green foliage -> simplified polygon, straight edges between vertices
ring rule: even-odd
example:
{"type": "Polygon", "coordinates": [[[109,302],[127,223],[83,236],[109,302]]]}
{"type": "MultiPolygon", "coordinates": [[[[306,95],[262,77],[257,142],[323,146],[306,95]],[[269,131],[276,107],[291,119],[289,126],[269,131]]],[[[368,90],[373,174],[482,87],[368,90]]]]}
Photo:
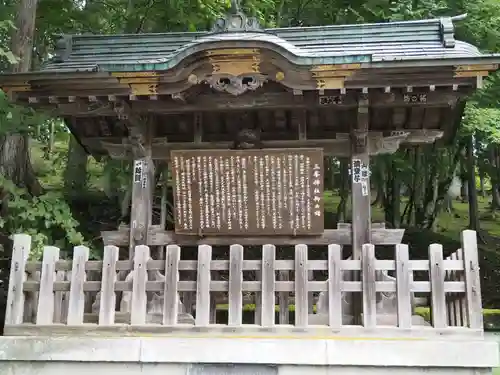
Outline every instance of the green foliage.
{"type": "MultiPolygon", "coordinates": [[[[4,59],[10,64],[15,64],[18,60],[18,58],[9,50],[5,48],[0,44],[0,59],[4,59]]],[[[14,23],[10,20],[0,20],[0,35],[3,34],[8,34],[11,30],[15,28],[14,23]]]]}
{"type": "Polygon", "coordinates": [[[9,180],[0,175],[0,187],[2,191],[7,197],[8,216],[0,217],[0,227],[6,232],[10,234],[17,233],[26,233],[32,235],[33,247],[31,257],[37,259],[41,256],[44,245],[52,245],[57,246],[63,249],[71,245],[79,245],[84,244],[84,238],[77,229],[79,224],[73,217],[70,209],[63,197],[59,194],[54,192],[50,192],[37,197],[32,197],[23,189],[18,188],[9,180]]]}

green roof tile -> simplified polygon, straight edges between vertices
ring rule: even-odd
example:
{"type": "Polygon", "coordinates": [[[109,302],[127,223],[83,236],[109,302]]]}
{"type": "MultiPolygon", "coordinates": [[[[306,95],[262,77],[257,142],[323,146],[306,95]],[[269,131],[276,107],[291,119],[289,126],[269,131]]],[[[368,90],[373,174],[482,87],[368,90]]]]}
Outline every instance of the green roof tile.
{"type": "Polygon", "coordinates": [[[56,56],[41,68],[42,72],[118,71],[167,70],[179,64],[189,55],[212,48],[238,43],[243,47],[266,48],[279,53],[296,65],[355,63],[369,63],[373,64],[392,62],[431,61],[451,59],[475,59],[485,57],[499,57],[495,55],[482,55],[474,45],[454,40],[453,17],[425,20],[368,24],[260,29],[257,21],[239,13],[232,13],[224,19],[217,21],[212,32],[197,32],[111,35],[72,35],[64,36],[57,45],[56,56]],[[230,22],[233,17],[242,18],[242,24],[236,27],[230,22]]]}

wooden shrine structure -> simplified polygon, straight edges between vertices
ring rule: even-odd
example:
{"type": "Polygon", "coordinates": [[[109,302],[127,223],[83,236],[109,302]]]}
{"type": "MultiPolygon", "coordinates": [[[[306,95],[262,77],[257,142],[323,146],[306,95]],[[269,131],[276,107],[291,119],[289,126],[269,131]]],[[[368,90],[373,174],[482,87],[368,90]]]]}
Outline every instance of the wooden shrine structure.
{"type": "Polygon", "coordinates": [[[401,244],[404,231],[370,222],[370,157],[417,144],[452,141],[461,121],[467,96],[482,85],[482,79],[499,67],[500,55],[483,54],[472,45],[455,39],[453,22],[464,17],[373,24],[265,29],[233,3],[231,11],[213,25],[212,31],[129,35],[69,35],[61,38],[51,59],[37,72],[0,75],[0,87],[17,103],[53,113],[63,118],[75,137],[89,154],[128,160],[133,164],[130,224],[103,234],[105,248],[103,261],[89,261],[89,248],[76,247],[72,261],[59,260],[59,248],[46,247],[42,262],[27,262],[31,239],[25,235],[15,236],[5,331],[7,336],[0,341],[0,361],[6,361],[11,374],[51,374],[72,371],[79,375],[93,367],[97,371],[169,371],[180,374],[259,373],[274,374],[323,373],[325,367],[340,374],[387,372],[416,375],[424,367],[443,375],[458,372],[462,374],[488,373],[498,362],[498,345],[483,340],[478,250],[474,231],[463,232],[462,247],[444,259],[442,245],[431,245],[427,261],[409,260],[408,247],[401,244]],[[324,155],[351,158],[352,223],[324,229],[323,160],[324,155]],[[174,229],[165,229],[166,205],[158,223],[152,216],[155,169],[162,163],[167,163],[174,186],[174,229]],[[415,315],[415,293],[430,294],[431,323],[415,315]],[[255,306],[254,325],[242,322],[244,300],[252,293],[255,306]],[[308,260],[308,245],[328,245],[328,260],[308,260]],[[395,260],[376,260],[375,246],[395,245],[395,260]],[[216,315],[217,295],[227,295],[228,317],[222,321],[216,315]],[[295,260],[277,258],[275,246],[295,245],[295,260]],[[262,260],[245,260],[243,246],[262,246],[262,260]],[[229,259],[212,259],[212,246],[230,246],[229,259]],[[181,259],[183,246],[198,246],[197,261],[181,259]],[[341,245],[353,245],[350,259],[342,259],[341,245]],[[130,260],[119,260],[119,247],[128,247],[130,260]],[[327,272],[327,280],[311,279],[311,271],[327,272]],[[294,324],[290,324],[291,297],[295,311],[294,324]],[[320,293],[315,314],[312,293],[320,293]],[[257,278],[247,279],[246,271],[256,272],[257,278]]]}

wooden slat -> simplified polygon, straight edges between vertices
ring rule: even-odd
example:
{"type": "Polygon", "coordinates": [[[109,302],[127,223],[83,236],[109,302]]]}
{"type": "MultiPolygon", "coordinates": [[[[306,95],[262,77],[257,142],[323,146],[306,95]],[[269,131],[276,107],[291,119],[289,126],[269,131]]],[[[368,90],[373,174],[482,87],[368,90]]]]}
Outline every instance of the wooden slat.
{"type": "Polygon", "coordinates": [[[209,324],[215,324],[217,323],[217,319],[216,302],[213,294],[212,293],[210,299],[209,324]]]}
{"type": "MultiPolygon", "coordinates": [[[[277,246],[288,246],[306,243],[310,246],[317,245],[328,245],[333,243],[343,245],[348,245],[352,244],[352,238],[351,231],[346,229],[326,229],[322,235],[314,236],[205,236],[201,238],[197,236],[187,235],[178,235],[171,231],[165,231],[157,229],[152,229],[147,232],[147,245],[152,246],[164,246],[170,244],[177,244],[181,246],[196,246],[204,244],[209,244],[213,246],[230,246],[231,244],[238,243],[244,246],[256,246],[271,243],[277,246]]],[[[379,229],[372,229],[370,233],[371,241],[374,245],[393,245],[401,242],[405,229],[379,229]]],[[[130,230],[123,229],[118,231],[111,231],[101,232],[106,244],[112,244],[118,246],[127,246],[130,235],[130,230]]]]}
{"type": "Polygon", "coordinates": [[[466,230],[461,233],[461,238],[463,255],[464,271],[466,291],[466,300],[468,320],[468,327],[474,329],[479,329],[483,328],[483,320],[481,299],[480,276],[479,272],[478,251],[476,232],[471,230],[466,230]]]}
{"type": "MultiPolygon", "coordinates": [[[[83,286],[86,279],[85,263],[89,260],[89,248],[84,246],[78,246],[74,248],[73,257],[73,264],[71,274],[71,282],[70,286],[69,299],[67,323],[69,325],[76,325],[83,324],[85,298],[83,290],[83,286]]],[[[104,271],[103,273],[103,282],[104,280],[104,271]]]]}
{"type": "Polygon", "coordinates": [[[366,327],[372,328],[376,326],[376,287],[375,280],[376,282],[375,273],[375,247],[370,244],[364,244],[362,247],[362,284],[363,290],[362,294],[363,306],[363,326],[366,327]]]}
{"type": "Polygon", "coordinates": [[[180,259],[180,247],[176,245],[168,245],[167,250],[165,264],[166,271],[165,273],[164,302],[163,325],[174,325],[177,323],[178,309],[178,291],[179,273],[178,266],[180,259]]]}
{"type": "Polygon", "coordinates": [[[23,285],[25,274],[25,268],[31,247],[31,236],[24,234],[15,234],[13,237],[13,245],[12,258],[9,279],[7,305],[6,307],[5,324],[20,324],[23,322],[24,306],[24,300],[23,285]]]}
{"type": "MultiPolygon", "coordinates": [[[[465,284],[462,282],[446,282],[445,287],[445,293],[465,293],[465,284]]],[[[361,281],[345,281],[341,283],[343,292],[362,292],[361,281]]],[[[417,281],[412,284],[412,292],[419,293],[431,293],[430,281],[417,281]]],[[[285,282],[275,281],[275,292],[288,292],[293,293],[295,290],[295,285],[293,281],[285,282]]],[[[391,281],[376,281],[377,292],[396,292],[396,284],[391,281]]],[[[328,281],[313,281],[308,283],[308,290],[316,292],[328,291],[328,281]]],[[[197,281],[179,281],[178,292],[195,292],[197,289],[197,281]]],[[[244,292],[257,292],[261,290],[261,281],[243,281],[242,288],[244,292]]],[[[228,281],[211,281],[210,286],[210,290],[214,292],[228,292],[228,281]]],[[[164,286],[164,281],[147,281],[146,286],[148,292],[163,292],[164,286]]],[[[120,281],[115,283],[115,291],[122,292],[130,292],[133,288],[133,282],[127,281],[120,281]]],[[[101,281],[87,281],[84,285],[84,292],[96,292],[100,291],[101,285],[101,281]]],[[[24,291],[39,291],[39,282],[28,281],[24,283],[24,291]]],[[[70,282],[66,282],[54,283],[54,290],[69,291],[70,287],[70,282]]],[[[290,301],[292,304],[293,296],[290,301]]]]}
{"type": "Polygon", "coordinates": [[[446,315],[445,286],[444,279],[445,273],[443,267],[443,249],[441,244],[431,244],[429,247],[430,278],[432,303],[431,309],[432,315],[432,320],[434,328],[445,328],[447,325],[446,315]]]}
{"type": "Polygon", "coordinates": [[[262,293],[261,322],[262,326],[269,327],[275,325],[275,267],[276,249],[274,245],[264,245],[262,249],[262,293]]]}
{"type": "Polygon", "coordinates": [[[148,279],[147,268],[147,261],[150,256],[149,246],[141,245],[135,247],[134,258],[134,273],[132,291],[131,314],[131,324],[135,325],[145,324],[146,318],[147,306],[146,283],[148,279]]]}
{"type": "Polygon", "coordinates": [[[116,273],[116,263],[119,257],[119,247],[109,245],[104,247],[104,251],[102,275],[102,284],[100,292],[99,317],[98,325],[112,325],[115,321],[115,305],[116,301],[115,284],[117,278],[116,273]]]}
{"type": "Polygon", "coordinates": [[[42,272],[41,276],[39,298],[37,310],[36,323],[38,325],[48,325],[53,323],[54,309],[54,296],[55,268],[55,263],[59,258],[59,248],[51,246],[46,246],[43,251],[42,272]]]}
{"type": "MultiPolygon", "coordinates": [[[[455,301],[459,300],[461,296],[452,294],[448,296],[447,301],[448,325],[451,326],[461,326],[460,317],[460,311],[457,311],[455,307],[456,307],[455,301]]],[[[457,272],[453,271],[446,271],[445,280],[452,281],[458,280],[457,272]]],[[[447,259],[453,260],[457,260],[457,252],[451,254],[447,259]]]]}
{"type": "Polygon", "coordinates": [[[196,299],[196,314],[195,325],[200,326],[205,326],[209,325],[210,311],[210,263],[212,256],[212,247],[208,245],[200,245],[198,248],[198,267],[196,289],[197,294],[196,299]]]}
{"type": "MultiPolygon", "coordinates": [[[[331,338],[330,342],[350,340],[360,346],[360,341],[393,341],[406,342],[415,340],[424,343],[426,339],[442,342],[444,346],[448,340],[484,340],[483,331],[460,327],[456,328],[436,329],[429,327],[415,327],[411,330],[403,330],[397,327],[384,326],[368,330],[364,327],[358,326],[345,326],[337,332],[332,332],[331,327],[309,327],[309,329],[295,329],[288,326],[275,326],[271,333],[269,328],[253,325],[247,325],[240,327],[233,327],[229,333],[226,326],[220,325],[207,328],[202,332],[198,329],[183,325],[174,327],[158,325],[154,325],[106,327],[91,324],[73,327],[68,327],[64,325],[45,326],[25,325],[6,326],[5,331],[7,336],[81,336],[91,338],[115,337],[122,340],[126,337],[157,337],[165,340],[165,336],[175,336],[180,337],[189,342],[203,337],[208,340],[224,336],[231,340],[241,340],[242,336],[248,337],[253,335],[262,337],[262,340],[254,340],[256,345],[267,342],[265,338],[288,337],[295,337],[298,345],[302,335],[302,345],[307,345],[311,340],[315,340],[319,337],[327,337],[331,338]]],[[[363,355],[361,349],[358,355],[363,355]]]]}
{"type": "MultiPolygon", "coordinates": [[[[295,260],[277,259],[275,263],[275,269],[281,271],[293,271],[295,268],[295,260]]],[[[376,260],[375,263],[376,270],[395,271],[395,260],[376,260]]],[[[328,260],[308,260],[308,269],[323,271],[328,269],[328,260]]],[[[212,260],[210,264],[211,270],[216,271],[229,271],[229,260],[212,260]]],[[[243,260],[243,271],[261,271],[261,260],[243,260]]],[[[197,268],[197,260],[180,260],[179,267],[179,271],[191,271],[196,272],[197,268]]],[[[458,260],[443,260],[444,269],[453,271],[463,270],[463,262],[458,260]]],[[[428,260],[410,260],[411,268],[415,271],[429,271],[429,264],[428,260]]],[[[361,260],[342,260],[341,264],[343,270],[361,270],[361,260]]],[[[149,259],[147,263],[148,270],[165,270],[165,261],[149,259]]],[[[102,269],[102,261],[88,261],[86,264],[86,271],[96,271],[100,272],[102,269]]],[[[56,270],[70,271],[72,266],[71,261],[61,260],[56,263],[56,270]]],[[[131,265],[128,260],[121,260],[117,262],[117,271],[131,271],[131,265]]],[[[28,262],[26,265],[26,271],[32,272],[41,270],[41,262],[28,262]]]]}
{"type": "Polygon", "coordinates": [[[308,256],[308,249],[307,245],[300,244],[295,246],[295,325],[298,327],[304,327],[308,325],[308,288],[307,284],[308,280],[307,266],[308,256]]]}
{"type": "MultiPolygon", "coordinates": [[[[279,324],[289,324],[289,292],[278,292],[279,312],[279,324]]],[[[289,281],[289,271],[278,271],[278,279],[280,282],[285,281],[285,282],[289,281]]]]}
{"type": "MultiPolygon", "coordinates": [[[[66,302],[67,294],[66,292],[54,292],[54,308],[53,323],[62,323],[64,318],[65,318],[63,308],[63,304],[66,302]]],[[[66,271],[56,271],[56,275],[55,282],[64,281],[66,280],[66,271]]]]}
{"type": "Polygon", "coordinates": [[[342,249],[340,245],[332,244],[328,246],[328,279],[329,313],[329,326],[334,329],[340,328],[342,324],[342,294],[341,290],[342,274],[340,263],[341,261],[342,249]]]}
{"type": "Polygon", "coordinates": [[[412,322],[411,289],[410,278],[410,272],[414,272],[409,268],[409,252],[408,245],[404,244],[399,244],[395,246],[396,271],[397,297],[398,327],[403,328],[411,328],[412,322]]]}
{"type": "MultiPolygon", "coordinates": [[[[254,324],[261,325],[262,312],[262,292],[260,287],[254,294],[255,298],[254,324]]],[[[255,276],[255,281],[260,283],[262,280],[262,263],[260,260],[259,268],[254,272],[255,276]]]]}
{"type": "Polygon", "coordinates": [[[243,246],[235,244],[230,246],[230,264],[228,296],[229,305],[228,318],[228,325],[233,326],[240,326],[242,323],[242,317],[243,297],[242,293],[243,273],[243,246]]]}
{"type": "MultiPolygon", "coordinates": [[[[309,314],[313,314],[314,312],[314,292],[309,292],[308,295],[308,312],[309,314]]],[[[308,273],[308,281],[314,281],[314,272],[313,270],[309,270],[308,273]]]]}
{"type": "MultiPolygon", "coordinates": [[[[467,316],[467,306],[466,299],[467,297],[465,292],[457,298],[454,302],[456,315],[457,326],[463,326],[463,327],[467,326],[468,319],[467,316]]],[[[463,263],[463,249],[458,249],[456,253],[456,259],[463,263]]],[[[458,281],[465,283],[465,276],[463,271],[461,272],[456,272],[458,275],[458,281]]]]}

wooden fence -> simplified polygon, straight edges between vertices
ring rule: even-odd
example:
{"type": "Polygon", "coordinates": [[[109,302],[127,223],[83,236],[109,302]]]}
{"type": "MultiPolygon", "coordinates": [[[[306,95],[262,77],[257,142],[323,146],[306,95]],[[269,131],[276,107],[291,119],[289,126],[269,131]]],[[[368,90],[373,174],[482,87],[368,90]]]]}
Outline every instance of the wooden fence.
{"type": "Polygon", "coordinates": [[[276,259],[275,245],[263,245],[261,260],[244,260],[242,245],[231,245],[228,260],[212,260],[212,247],[207,245],[198,246],[198,261],[181,260],[181,248],[176,245],[167,245],[165,260],[152,260],[148,246],[136,246],[134,262],[118,260],[119,250],[116,246],[105,246],[103,261],[89,261],[89,249],[82,246],[75,247],[72,261],[59,259],[59,248],[49,246],[44,249],[42,262],[27,261],[31,240],[28,235],[15,235],[9,286],[5,335],[38,334],[86,334],[103,331],[124,333],[129,331],[167,333],[179,330],[197,332],[202,328],[209,331],[237,332],[242,329],[262,332],[293,331],[309,332],[323,329],[328,335],[354,329],[358,332],[407,332],[411,330],[439,334],[443,331],[482,334],[482,318],[477,244],[475,231],[463,231],[462,249],[443,260],[442,245],[434,244],[429,246],[429,260],[409,260],[408,245],[395,245],[395,260],[376,260],[374,246],[370,244],[363,245],[361,260],[343,260],[340,245],[329,245],[327,260],[308,260],[308,246],[295,245],[295,260],[276,259]],[[413,293],[429,293],[431,303],[431,326],[413,326],[413,293]],[[378,304],[380,294],[395,296],[396,316],[392,327],[377,327],[378,304]],[[362,299],[362,327],[346,326],[343,322],[347,312],[346,297],[349,293],[362,299]],[[324,293],[328,298],[328,307],[324,326],[310,325],[309,320],[317,321],[317,314],[311,315],[311,292],[324,293]],[[243,317],[244,296],[249,293],[258,295],[255,324],[244,324],[243,317]],[[216,321],[214,314],[216,297],[222,294],[227,295],[228,311],[225,321],[216,321]],[[310,280],[310,271],[327,271],[327,281],[310,280]],[[294,298],[294,327],[288,324],[289,299],[294,298]],[[381,272],[395,272],[395,278],[384,282],[377,276],[381,272]],[[190,296],[195,301],[195,312],[191,318],[190,309],[184,309],[190,296]],[[89,299],[97,294],[93,313],[88,311],[89,299]],[[414,281],[413,272],[426,275],[423,281],[414,281]],[[98,281],[90,281],[88,275],[92,272],[99,274],[98,281]],[[248,281],[248,270],[260,276],[248,281]],[[25,314],[30,305],[35,306],[33,314],[25,314]],[[128,274],[124,281],[117,276],[124,273],[128,274]],[[356,280],[356,276],[349,278],[345,274],[362,275],[356,280]]]}

